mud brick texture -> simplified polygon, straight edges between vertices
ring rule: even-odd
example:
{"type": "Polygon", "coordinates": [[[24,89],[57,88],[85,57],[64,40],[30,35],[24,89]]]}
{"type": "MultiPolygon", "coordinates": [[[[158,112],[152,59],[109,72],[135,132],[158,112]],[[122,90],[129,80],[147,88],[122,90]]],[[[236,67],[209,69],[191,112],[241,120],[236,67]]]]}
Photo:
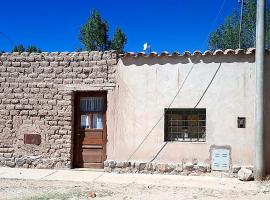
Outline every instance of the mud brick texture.
{"type": "Polygon", "coordinates": [[[73,114],[74,95],[75,91],[91,90],[101,90],[115,86],[115,74],[118,55],[112,51],[104,52],[75,52],[71,53],[65,52],[60,53],[56,52],[48,53],[6,53],[0,54],[0,166],[34,168],[70,168],[72,163],[73,114]],[[41,137],[41,144],[24,144],[24,134],[39,134],[41,137]]]}

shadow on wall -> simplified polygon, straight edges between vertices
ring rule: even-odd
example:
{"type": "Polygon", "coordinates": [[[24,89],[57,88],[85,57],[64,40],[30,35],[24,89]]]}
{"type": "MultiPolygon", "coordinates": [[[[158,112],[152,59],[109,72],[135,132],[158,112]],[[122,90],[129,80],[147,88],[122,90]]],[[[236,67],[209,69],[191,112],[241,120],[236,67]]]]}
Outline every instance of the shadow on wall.
{"type": "Polygon", "coordinates": [[[265,134],[265,151],[265,161],[266,173],[269,174],[270,174],[270,135],[270,122],[269,124],[270,118],[270,77],[270,56],[267,56],[265,62],[266,66],[265,67],[265,89],[264,87],[265,95],[265,134]]]}
{"type": "Polygon", "coordinates": [[[246,62],[253,63],[254,61],[254,54],[248,55],[244,54],[240,55],[236,55],[232,54],[233,55],[204,55],[184,56],[160,56],[154,57],[149,56],[145,57],[146,56],[140,56],[136,57],[128,56],[124,57],[121,59],[124,65],[127,66],[132,65],[141,66],[145,64],[149,65],[153,65],[157,64],[159,65],[172,64],[172,65],[177,64],[181,64],[196,63],[194,64],[201,63],[221,63],[219,62],[225,63],[242,62],[246,62]]]}

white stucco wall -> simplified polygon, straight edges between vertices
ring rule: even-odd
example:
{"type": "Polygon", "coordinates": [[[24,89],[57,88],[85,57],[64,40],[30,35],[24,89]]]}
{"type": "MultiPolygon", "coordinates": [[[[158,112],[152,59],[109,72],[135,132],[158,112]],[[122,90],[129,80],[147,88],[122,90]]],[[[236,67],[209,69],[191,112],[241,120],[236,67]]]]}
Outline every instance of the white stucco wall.
{"type": "Polygon", "coordinates": [[[158,152],[164,144],[164,108],[168,107],[192,66],[194,67],[179,94],[170,108],[193,108],[197,103],[209,84],[220,63],[221,67],[205,95],[197,107],[200,108],[206,108],[206,142],[169,142],[154,161],[159,162],[165,162],[174,163],[196,159],[200,162],[209,162],[210,156],[210,145],[217,145],[221,146],[226,145],[231,147],[231,158],[232,164],[243,165],[252,165],[254,158],[254,116],[255,94],[255,75],[254,54],[252,55],[236,55],[185,57],[180,57],[172,58],[168,57],[158,58],[133,58],[129,57],[120,59],[117,68],[117,84],[115,89],[108,94],[108,140],[107,149],[108,159],[117,160],[150,161],[158,152]],[[237,128],[237,117],[246,117],[246,128],[237,128]],[[154,126],[156,126],[146,139],[145,137],[154,126]],[[134,152],[138,147],[138,151],[134,152]],[[146,140],[141,144],[144,139],[146,140]]]}

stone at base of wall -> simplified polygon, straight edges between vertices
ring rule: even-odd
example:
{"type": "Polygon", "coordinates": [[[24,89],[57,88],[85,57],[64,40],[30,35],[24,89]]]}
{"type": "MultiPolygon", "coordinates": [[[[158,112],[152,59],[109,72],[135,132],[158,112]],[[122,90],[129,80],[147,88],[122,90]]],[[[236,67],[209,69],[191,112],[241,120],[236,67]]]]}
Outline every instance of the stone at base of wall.
{"type": "Polygon", "coordinates": [[[242,166],[237,165],[233,165],[232,168],[232,176],[239,179],[240,180],[245,181],[254,180],[254,166],[250,165],[242,166]]]}
{"type": "Polygon", "coordinates": [[[0,157],[0,166],[6,167],[10,167],[15,168],[13,167],[26,168],[33,168],[46,169],[59,168],[57,169],[71,168],[71,162],[72,161],[59,158],[60,159],[54,159],[44,158],[41,156],[24,156],[20,157],[14,157],[8,158],[0,157]]]}
{"type": "MultiPolygon", "coordinates": [[[[211,168],[210,164],[206,163],[181,163],[175,164],[150,162],[128,161],[124,161],[106,160],[104,163],[104,171],[109,173],[113,172],[118,173],[134,173],[157,174],[163,174],[182,175],[186,176],[191,175],[191,176],[206,175],[206,174],[211,172],[211,168]]],[[[225,172],[228,177],[236,177],[237,179],[238,173],[238,172],[241,168],[245,168],[250,169],[253,173],[253,166],[239,166],[233,165],[230,171],[225,172]]],[[[219,172],[217,171],[216,173],[224,173],[223,171],[219,172]]]]}
{"type": "Polygon", "coordinates": [[[197,164],[187,163],[172,164],[166,163],[147,162],[129,161],[130,162],[124,161],[120,161],[108,160],[104,162],[104,171],[106,172],[127,173],[135,173],[156,174],[166,174],[193,175],[199,175],[207,173],[211,171],[210,166],[209,164],[203,163],[195,163],[197,164]]]}

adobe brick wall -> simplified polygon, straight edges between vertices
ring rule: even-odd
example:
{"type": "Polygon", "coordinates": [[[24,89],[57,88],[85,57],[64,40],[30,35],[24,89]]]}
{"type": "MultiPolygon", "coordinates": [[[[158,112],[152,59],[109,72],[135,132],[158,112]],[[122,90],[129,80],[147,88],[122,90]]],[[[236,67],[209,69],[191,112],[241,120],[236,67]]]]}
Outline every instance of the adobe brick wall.
{"type": "Polygon", "coordinates": [[[42,168],[71,168],[72,158],[73,112],[72,109],[74,91],[93,90],[107,90],[114,87],[115,83],[115,75],[117,60],[117,54],[111,50],[106,52],[89,52],[59,53],[6,53],[0,54],[0,166],[42,168]],[[29,133],[40,134],[41,138],[41,145],[24,144],[24,135],[29,133]]]}

